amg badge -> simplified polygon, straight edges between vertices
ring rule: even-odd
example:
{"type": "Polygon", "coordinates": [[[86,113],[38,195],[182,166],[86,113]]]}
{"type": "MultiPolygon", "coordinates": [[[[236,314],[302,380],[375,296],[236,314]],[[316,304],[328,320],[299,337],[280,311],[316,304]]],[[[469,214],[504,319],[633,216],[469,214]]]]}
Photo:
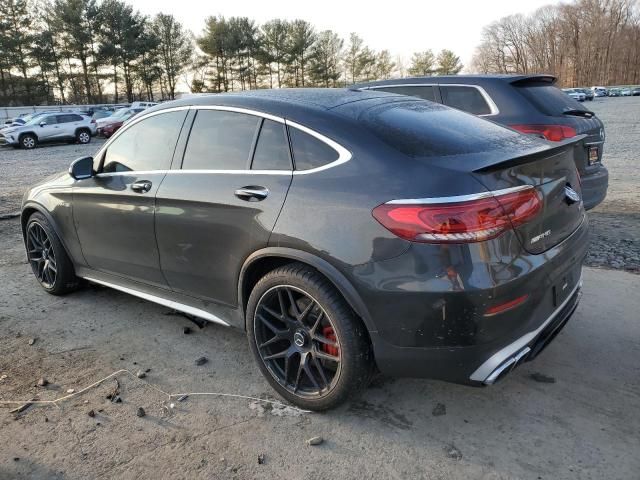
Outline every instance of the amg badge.
{"type": "Polygon", "coordinates": [[[551,230],[548,230],[534,237],[532,237],[530,243],[533,244],[546,237],[550,235],[551,234],[551,230]]]}

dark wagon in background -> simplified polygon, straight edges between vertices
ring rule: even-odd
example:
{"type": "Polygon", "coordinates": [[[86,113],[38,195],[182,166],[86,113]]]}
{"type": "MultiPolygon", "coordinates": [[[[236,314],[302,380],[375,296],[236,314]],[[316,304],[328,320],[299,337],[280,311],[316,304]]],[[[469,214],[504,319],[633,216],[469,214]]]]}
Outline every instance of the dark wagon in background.
{"type": "Polygon", "coordinates": [[[335,406],[366,386],[375,367],[387,375],[428,377],[472,385],[493,384],[519,363],[535,358],[565,324],[578,304],[587,238],[587,227],[573,155],[576,143],[572,138],[552,144],[448,107],[407,96],[339,89],[294,89],[190,98],[150,108],[123,126],[94,156],[76,160],[68,171],[29,189],[23,201],[22,224],[29,262],[42,288],[55,295],[72,291],[84,278],[223,325],[244,329],[258,365],[274,390],[301,407],[320,410],[335,406]]]}
{"type": "Polygon", "coordinates": [[[499,123],[524,133],[538,135],[554,143],[580,135],[587,135],[576,147],[576,165],[580,173],[585,209],[592,209],[604,200],[608,186],[608,172],[602,161],[605,134],[603,122],[583,105],[568,96],[555,86],[556,78],[549,75],[457,75],[453,76],[419,77],[380,81],[357,85],[353,88],[382,91],[413,96],[447,105],[499,123]]]}

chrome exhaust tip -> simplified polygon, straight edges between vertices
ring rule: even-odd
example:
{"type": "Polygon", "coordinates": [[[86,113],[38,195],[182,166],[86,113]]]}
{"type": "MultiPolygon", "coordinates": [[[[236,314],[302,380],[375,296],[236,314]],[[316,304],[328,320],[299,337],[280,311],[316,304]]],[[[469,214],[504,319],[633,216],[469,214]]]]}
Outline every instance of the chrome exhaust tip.
{"type": "Polygon", "coordinates": [[[524,357],[531,351],[530,347],[526,347],[515,355],[509,358],[496,368],[483,382],[486,385],[492,385],[502,378],[517,366],[524,357]]]}

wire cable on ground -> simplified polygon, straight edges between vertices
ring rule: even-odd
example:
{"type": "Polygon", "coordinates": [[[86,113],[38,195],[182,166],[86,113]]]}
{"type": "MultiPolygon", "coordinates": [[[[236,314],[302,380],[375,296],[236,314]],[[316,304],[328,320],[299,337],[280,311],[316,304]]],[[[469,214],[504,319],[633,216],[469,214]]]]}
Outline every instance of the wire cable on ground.
{"type": "Polygon", "coordinates": [[[59,407],[59,403],[65,401],[82,394],[91,389],[98,386],[109,379],[125,373],[142,382],[146,386],[168,397],[170,402],[174,397],[183,398],[194,396],[215,396],[251,400],[271,404],[279,407],[292,409],[302,413],[310,413],[310,411],[276,401],[238,394],[223,393],[217,392],[201,392],[179,393],[169,393],[147,382],[143,382],[133,373],[125,368],[112,373],[109,375],[76,392],[71,393],[53,400],[0,400],[0,404],[7,405],[54,405],[59,407]]]}

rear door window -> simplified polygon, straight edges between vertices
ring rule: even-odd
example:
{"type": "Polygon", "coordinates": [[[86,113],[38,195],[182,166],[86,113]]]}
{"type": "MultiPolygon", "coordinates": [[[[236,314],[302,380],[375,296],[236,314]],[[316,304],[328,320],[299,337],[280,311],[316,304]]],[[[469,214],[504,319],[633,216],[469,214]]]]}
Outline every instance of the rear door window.
{"type": "Polygon", "coordinates": [[[253,158],[252,167],[253,170],[291,170],[290,154],[288,142],[284,125],[271,120],[265,119],[261,128],[253,158]]]}
{"type": "Polygon", "coordinates": [[[294,159],[295,169],[299,171],[312,169],[324,166],[338,159],[339,155],[338,152],[321,140],[295,127],[290,127],[289,132],[294,159]]]}
{"type": "Polygon", "coordinates": [[[248,170],[251,151],[260,122],[260,118],[255,116],[242,113],[214,110],[199,110],[192,126],[185,152],[182,166],[182,170],[248,170]]]}
{"type": "Polygon", "coordinates": [[[187,111],[176,111],[158,114],[147,118],[133,125],[121,133],[108,147],[104,157],[102,172],[106,173],[136,171],[165,170],[170,167],[176,143],[187,111]]]}
{"type": "Polygon", "coordinates": [[[375,90],[404,95],[413,96],[426,100],[432,101],[436,101],[435,92],[435,87],[426,85],[424,86],[390,86],[392,85],[381,88],[375,88],[375,90]]]}
{"type": "Polygon", "coordinates": [[[551,85],[547,82],[526,82],[528,83],[514,85],[514,88],[522,95],[542,113],[546,115],[555,116],[561,116],[565,111],[574,110],[587,110],[584,106],[561,90],[555,86],[551,85]]]}
{"type": "Polygon", "coordinates": [[[477,115],[486,115],[491,113],[491,109],[481,92],[477,88],[470,86],[441,85],[440,90],[442,101],[445,105],[477,115]]]}

